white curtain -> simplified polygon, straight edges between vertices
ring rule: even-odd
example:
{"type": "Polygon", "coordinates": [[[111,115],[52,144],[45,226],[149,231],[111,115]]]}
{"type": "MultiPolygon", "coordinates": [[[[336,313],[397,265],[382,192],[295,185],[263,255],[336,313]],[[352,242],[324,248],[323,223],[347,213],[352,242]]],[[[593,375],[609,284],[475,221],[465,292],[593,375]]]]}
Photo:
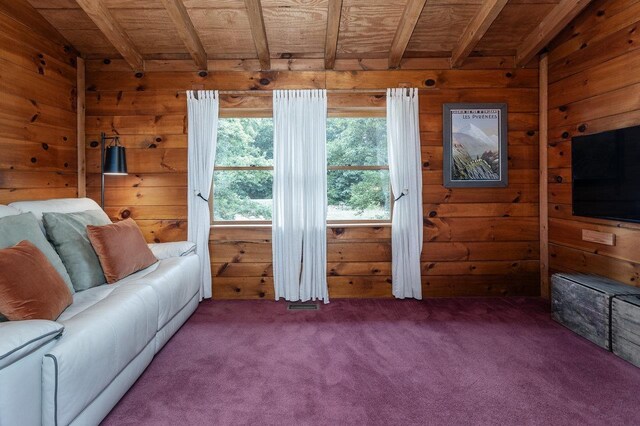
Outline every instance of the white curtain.
{"type": "Polygon", "coordinates": [[[390,179],[395,201],[393,209],[392,230],[392,293],[397,298],[422,298],[420,262],[423,240],[422,191],[421,161],[418,102],[418,89],[387,89],[387,124],[390,179]]]}
{"type": "Polygon", "coordinates": [[[196,252],[200,258],[200,276],[201,280],[200,299],[211,298],[211,273],[209,252],[210,210],[208,199],[211,191],[217,141],[219,99],[217,91],[187,91],[188,123],[188,240],[196,244],[196,252]]]}
{"type": "Polygon", "coordinates": [[[284,298],[289,301],[322,300],[329,303],[326,277],[326,225],[327,207],[326,188],[327,184],[326,147],[326,131],[327,103],[325,90],[288,90],[274,91],[273,102],[274,128],[274,164],[272,238],[275,299],[284,298]]]}

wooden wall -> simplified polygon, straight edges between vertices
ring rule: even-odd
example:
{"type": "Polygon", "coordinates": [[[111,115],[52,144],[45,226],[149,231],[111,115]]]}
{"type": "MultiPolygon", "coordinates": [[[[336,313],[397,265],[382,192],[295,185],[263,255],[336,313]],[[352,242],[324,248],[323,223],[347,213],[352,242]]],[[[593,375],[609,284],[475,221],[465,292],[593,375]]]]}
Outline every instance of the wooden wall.
{"type": "Polygon", "coordinates": [[[549,53],[549,140],[548,155],[549,177],[549,213],[550,267],[552,271],[574,271],[604,275],[629,284],[640,285],[640,225],[572,216],[571,179],[571,136],[593,133],[640,124],[640,14],[640,3],[636,0],[596,0],[554,41],[549,53]],[[581,233],[584,229],[616,234],[616,246],[610,246],[583,241],[581,233]]]}
{"type": "MultiPolygon", "coordinates": [[[[360,111],[380,108],[385,98],[365,91],[399,86],[420,88],[420,110],[424,188],[425,240],[423,252],[423,287],[425,296],[539,295],[538,198],[538,69],[514,69],[513,62],[499,58],[480,58],[481,69],[473,59],[463,70],[436,69],[391,71],[292,71],[270,72],[214,71],[204,78],[187,71],[171,71],[171,64],[158,63],[154,69],[138,79],[119,62],[87,61],[87,94],[86,141],[88,194],[97,199],[99,195],[99,153],[96,141],[100,131],[117,132],[127,149],[129,177],[107,177],[106,208],[112,218],[135,217],[149,241],[168,241],[186,238],[186,108],[184,89],[253,90],[257,95],[225,95],[222,100],[222,114],[233,115],[235,111],[250,114],[270,103],[270,98],[259,94],[282,88],[324,88],[341,91],[329,95],[330,109],[353,108],[360,111]],[[442,103],[463,102],[507,102],[509,106],[509,187],[492,189],[445,189],[442,185],[442,103]]],[[[383,226],[352,226],[328,229],[328,278],[331,297],[390,297],[390,228],[383,226]]],[[[211,246],[214,298],[273,298],[270,227],[244,226],[212,229],[211,246]]],[[[445,65],[441,60],[433,60],[433,64],[445,65]]]]}
{"type": "Polygon", "coordinates": [[[35,11],[12,2],[4,2],[0,7],[0,204],[6,204],[16,200],[73,197],[77,195],[76,89],[76,52],[66,46],[60,35],[35,11]]]}

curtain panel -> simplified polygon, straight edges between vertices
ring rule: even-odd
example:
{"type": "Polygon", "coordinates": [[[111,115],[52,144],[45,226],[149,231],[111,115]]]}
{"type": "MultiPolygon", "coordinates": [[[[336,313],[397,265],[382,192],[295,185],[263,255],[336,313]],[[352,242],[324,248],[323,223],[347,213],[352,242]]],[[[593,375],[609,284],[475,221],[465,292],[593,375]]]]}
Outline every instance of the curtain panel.
{"type": "Polygon", "coordinates": [[[326,135],[327,103],[326,90],[276,90],[273,95],[274,141],[274,167],[272,237],[275,299],[283,298],[289,301],[322,300],[329,303],[326,275],[327,164],[326,153],[326,135]]]}
{"type": "Polygon", "coordinates": [[[392,293],[397,298],[422,298],[420,258],[423,244],[423,217],[421,159],[419,121],[418,89],[387,89],[387,115],[388,151],[391,185],[395,200],[392,221],[392,293]]]}
{"type": "Polygon", "coordinates": [[[211,285],[212,281],[209,251],[209,239],[211,220],[208,198],[211,192],[217,142],[218,121],[219,113],[219,97],[217,91],[187,91],[188,129],[188,240],[196,244],[196,252],[200,258],[200,300],[212,297],[211,285]]]}

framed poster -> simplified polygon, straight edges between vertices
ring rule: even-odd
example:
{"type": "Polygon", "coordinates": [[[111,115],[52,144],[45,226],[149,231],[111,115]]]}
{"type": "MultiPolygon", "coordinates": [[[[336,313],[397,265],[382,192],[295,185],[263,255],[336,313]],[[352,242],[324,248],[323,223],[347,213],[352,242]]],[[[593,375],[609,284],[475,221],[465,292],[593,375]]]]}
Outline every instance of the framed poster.
{"type": "Polygon", "coordinates": [[[444,187],[504,187],[508,186],[507,117],[507,105],[503,103],[471,104],[463,103],[443,104],[443,138],[444,150],[443,161],[444,187]]]}

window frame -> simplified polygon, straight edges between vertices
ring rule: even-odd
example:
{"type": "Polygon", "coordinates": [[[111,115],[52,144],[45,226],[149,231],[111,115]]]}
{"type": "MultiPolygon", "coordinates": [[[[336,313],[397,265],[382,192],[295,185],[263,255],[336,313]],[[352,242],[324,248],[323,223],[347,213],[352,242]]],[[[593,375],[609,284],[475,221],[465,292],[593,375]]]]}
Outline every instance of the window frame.
{"type": "MultiPolygon", "coordinates": [[[[214,182],[209,199],[211,214],[211,224],[215,226],[222,225],[263,225],[272,224],[272,220],[216,220],[214,217],[214,182]]],[[[393,209],[395,201],[390,187],[390,214],[389,219],[362,219],[340,220],[327,220],[327,225],[371,224],[391,224],[393,215],[393,209]]],[[[273,166],[220,166],[214,168],[214,172],[217,171],[274,171],[273,166]]],[[[327,171],[336,170],[353,170],[357,171],[368,170],[389,170],[389,165],[384,166],[327,166],[327,171]]]]}
{"type": "MultiPolygon", "coordinates": [[[[332,219],[327,221],[327,225],[338,225],[361,224],[367,224],[378,225],[391,224],[393,216],[393,212],[394,202],[395,202],[391,188],[391,182],[389,181],[390,209],[389,218],[387,219],[360,219],[338,220],[332,219]]],[[[327,166],[327,171],[338,170],[354,171],[381,170],[389,170],[389,165],[383,166],[327,166]]],[[[350,118],[349,116],[344,118],[350,118]]]]}
{"type": "MultiPolygon", "coordinates": [[[[273,222],[270,220],[215,220],[214,201],[215,181],[213,181],[209,198],[209,202],[211,215],[211,219],[210,221],[212,226],[241,225],[269,225],[273,222]]],[[[273,171],[275,167],[271,166],[214,166],[214,175],[216,171],[273,171]]]]}
{"type": "MultiPolygon", "coordinates": [[[[220,111],[219,121],[223,119],[269,119],[273,120],[273,116],[272,111],[264,109],[251,109],[244,111],[239,108],[221,108],[220,111]]],[[[212,176],[212,184],[209,198],[210,218],[210,226],[227,226],[250,225],[271,225],[272,220],[215,220],[215,205],[214,201],[215,185],[215,181],[212,176]]],[[[220,171],[269,171],[273,172],[274,168],[273,165],[269,166],[218,166],[214,164],[213,172],[220,171]]],[[[256,98],[265,97],[263,93],[259,95],[254,95],[251,97],[256,98]]]]}
{"type": "MultiPolygon", "coordinates": [[[[366,109],[354,108],[329,108],[327,118],[386,118],[386,112],[384,107],[366,107],[366,109]]],[[[381,226],[390,226],[392,222],[394,205],[395,201],[391,187],[391,182],[389,181],[390,214],[388,219],[361,219],[339,220],[326,220],[327,227],[364,226],[368,225],[381,226]]],[[[272,226],[272,220],[215,220],[214,190],[216,181],[213,181],[209,198],[210,216],[211,214],[210,226],[216,227],[272,226]]],[[[265,110],[260,112],[242,113],[229,108],[225,111],[221,109],[220,119],[243,118],[273,118],[272,111],[265,110]]],[[[214,166],[214,172],[219,171],[274,171],[274,165],[270,166],[214,166]]],[[[374,166],[366,165],[355,166],[349,165],[333,166],[327,165],[327,172],[334,170],[352,170],[356,171],[371,170],[389,170],[389,165],[378,165],[374,166]]],[[[328,93],[328,100],[331,101],[331,93],[328,93]]]]}

